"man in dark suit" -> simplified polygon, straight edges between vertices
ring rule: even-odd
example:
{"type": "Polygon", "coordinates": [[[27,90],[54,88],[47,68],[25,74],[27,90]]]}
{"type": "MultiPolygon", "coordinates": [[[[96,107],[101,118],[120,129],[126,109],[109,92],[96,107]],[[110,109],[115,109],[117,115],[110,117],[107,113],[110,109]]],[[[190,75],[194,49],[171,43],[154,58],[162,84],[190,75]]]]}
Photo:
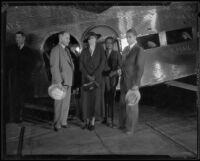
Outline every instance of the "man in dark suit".
{"type": "Polygon", "coordinates": [[[128,46],[124,48],[122,55],[122,68],[121,66],[122,72],[121,79],[120,83],[121,95],[120,103],[121,102],[119,114],[120,114],[119,118],[120,128],[124,129],[125,128],[127,134],[131,134],[134,133],[135,128],[138,118],[138,104],[140,97],[139,88],[144,69],[144,64],[145,62],[144,57],[143,50],[137,43],[136,38],[137,34],[135,30],[131,29],[127,31],[126,35],[128,44],[130,44],[128,46]],[[137,100],[135,104],[133,103],[132,105],[131,101],[135,99],[136,100],[137,100]],[[131,98],[127,102],[126,98],[131,98]]]}
{"type": "Polygon", "coordinates": [[[13,55],[10,55],[9,59],[10,65],[14,66],[9,70],[9,89],[10,107],[10,111],[11,121],[17,122],[18,123],[22,121],[22,111],[24,106],[24,102],[27,97],[30,93],[31,92],[29,83],[31,78],[31,74],[34,68],[34,63],[32,50],[28,47],[27,47],[25,43],[26,37],[24,33],[20,31],[16,33],[16,41],[17,45],[12,48],[12,52],[9,53],[13,55]]]}
{"type": "Polygon", "coordinates": [[[68,128],[69,126],[67,122],[68,115],[70,103],[71,95],[71,89],[73,78],[74,66],[73,61],[71,57],[70,52],[66,47],[68,46],[70,39],[70,35],[68,32],[64,31],[59,33],[59,41],[58,45],[54,47],[51,51],[50,56],[50,65],[52,77],[52,84],[57,84],[62,87],[63,86],[64,87],[66,91],[66,95],[64,99],[60,100],[55,100],[54,105],[54,130],[57,131],[62,127],[63,128],[68,128]]]}
{"type": "Polygon", "coordinates": [[[103,92],[105,100],[105,119],[103,123],[104,123],[114,128],[115,127],[117,127],[114,124],[114,104],[116,91],[116,87],[118,83],[119,77],[118,70],[120,69],[121,63],[121,57],[120,53],[114,50],[113,51],[114,45],[114,38],[112,37],[107,37],[105,41],[106,50],[105,52],[107,60],[105,69],[103,73],[104,79],[104,83],[103,92]]]}

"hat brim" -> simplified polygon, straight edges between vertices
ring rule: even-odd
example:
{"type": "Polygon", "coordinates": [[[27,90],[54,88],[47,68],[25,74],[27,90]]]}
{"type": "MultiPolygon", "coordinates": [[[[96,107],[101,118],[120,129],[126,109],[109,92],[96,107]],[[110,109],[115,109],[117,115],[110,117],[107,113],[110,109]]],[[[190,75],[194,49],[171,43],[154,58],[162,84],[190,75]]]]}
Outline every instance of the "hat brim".
{"type": "Polygon", "coordinates": [[[83,42],[87,42],[88,40],[91,36],[95,36],[97,40],[98,39],[101,37],[101,34],[99,34],[93,33],[95,34],[90,34],[86,36],[86,37],[83,41],[83,42]]]}

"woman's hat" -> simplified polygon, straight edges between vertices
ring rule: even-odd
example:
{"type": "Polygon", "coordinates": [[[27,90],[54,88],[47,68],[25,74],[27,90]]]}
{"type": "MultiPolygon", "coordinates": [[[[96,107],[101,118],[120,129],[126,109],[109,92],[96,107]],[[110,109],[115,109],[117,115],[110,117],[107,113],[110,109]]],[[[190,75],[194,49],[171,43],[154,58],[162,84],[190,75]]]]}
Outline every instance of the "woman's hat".
{"type": "Polygon", "coordinates": [[[51,98],[55,100],[62,100],[66,95],[66,89],[64,87],[60,87],[60,86],[56,84],[52,84],[48,89],[48,93],[51,98]]]}
{"type": "Polygon", "coordinates": [[[97,38],[95,39],[99,39],[101,36],[101,34],[98,34],[94,32],[90,32],[86,34],[88,35],[85,36],[85,38],[83,42],[87,42],[90,37],[93,36],[97,38]]]}

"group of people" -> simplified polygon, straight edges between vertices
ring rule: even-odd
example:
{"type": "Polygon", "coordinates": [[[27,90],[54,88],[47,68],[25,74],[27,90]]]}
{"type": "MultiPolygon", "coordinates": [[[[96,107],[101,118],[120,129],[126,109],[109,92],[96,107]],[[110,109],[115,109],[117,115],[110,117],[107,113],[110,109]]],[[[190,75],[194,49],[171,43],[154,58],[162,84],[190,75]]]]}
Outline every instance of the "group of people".
{"type": "MultiPolygon", "coordinates": [[[[112,37],[107,37],[105,40],[105,50],[102,45],[96,42],[102,35],[92,32],[88,33],[84,41],[87,45],[81,52],[78,63],[81,77],[81,89],[80,87],[81,95],[81,102],[80,104],[84,123],[81,128],[91,130],[95,130],[95,120],[98,118],[103,118],[102,122],[114,128],[117,127],[114,123],[114,111],[116,110],[114,105],[117,85],[120,77],[120,94],[119,121],[118,128],[122,129],[128,134],[134,133],[135,128],[138,118],[138,104],[140,97],[139,89],[142,75],[144,70],[144,58],[143,49],[138,44],[136,40],[137,34],[134,29],[129,29],[126,34],[128,46],[124,48],[122,55],[117,51],[114,50],[115,39],[112,37]]],[[[55,100],[54,107],[54,130],[57,131],[61,128],[66,128],[70,127],[67,120],[70,106],[71,88],[76,78],[74,75],[75,66],[68,47],[70,40],[70,33],[65,31],[59,33],[59,43],[51,50],[50,57],[50,69],[52,77],[52,84],[56,84],[66,89],[66,96],[61,100],[55,100]]]]}
{"type": "MultiPolygon", "coordinates": [[[[70,54],[71,52],[75,53],[73,46],[69,47],[70,39],[70,32],[63,31],[58,34],[59,40],[58,44],[50,51],[49,63],[50,69],[51,83],[66,89],[66,96],[61,100],[54,100],[54,122],[53,126],[55,131],[57,131],[61,128],[69,128],[68,119],[72,89],[74,82],[80,82],[80,91],[80,110],[83,122],[82,129],[95,130],[95,120],[99,118],[103,120],[101,122],[115,129],[117,126],[114,122],[115,101],[116,87],[120,79],[120,94],[119,121],[118,128],[126,131],[126,133],[133,133],[138,119],[138,104],[140,97],[139,89],[142,75],[144,70],[144,58],[143,49],[138,44],[136,40],[137,34],[134,29],[129,29],[126,34],[128,45],[122,52],[122,54],[114,50],[115,39],[109,36],[105,40],[105,50],[102,44],[97,41],[102,35],[92,32],[88,33],[84,41],[87,45],[83,49],[79,55],[74,56],[70,54]],[[74,58],[78,56],[78,60],[74,58]]],[[[21,121],[20,112],[23,106],[24,98],[27,94],[26,86],[27,82],[34,65],[30,57],[32,57],[30,49],[25,44],[25,34],[22,32],[16,32],[16,39],[17,44],[16,49],[16,60],[18,60],[16,66],[16,74],[18,75],[17,79],[12,79],[16,81],[16,91],[10,93],[16,93],[14,97],[10,97],[15,100],[10,100],[16,106],[15,111],[16,111],[15,116],[17,121],[21,121]]]]}

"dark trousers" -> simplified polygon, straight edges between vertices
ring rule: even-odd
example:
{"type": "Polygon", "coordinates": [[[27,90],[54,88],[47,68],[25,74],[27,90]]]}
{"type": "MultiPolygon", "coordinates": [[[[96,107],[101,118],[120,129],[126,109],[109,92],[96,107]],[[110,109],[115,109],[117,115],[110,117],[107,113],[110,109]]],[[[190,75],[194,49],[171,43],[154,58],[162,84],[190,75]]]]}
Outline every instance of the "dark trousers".
{"type": "Polygon", "coordinates": [[[111,117],[112,124],[114,120],[114,109],[115,97],[116,93],[116,89],[115,85],[114,87],[110,85],[110,82],[108,78],[105,84],[105,91],[104,95],[105,101],[105,121],[107,122],[109,117],[110,119],[111,117]]]}
{"type": "Polygon", "coordinates": [[[9,88],[8,86],[9,94],[9,121],[12,122],[18,122],[22,120],[22,114],[24,106],[24,103],[29,94],[30,90],[28,83],[28,81],[26,78],[19,74],[14,70],[12,70],[9,74],[9,88]],[[25,79],[22,79],[23,78],[25,79]]]}

